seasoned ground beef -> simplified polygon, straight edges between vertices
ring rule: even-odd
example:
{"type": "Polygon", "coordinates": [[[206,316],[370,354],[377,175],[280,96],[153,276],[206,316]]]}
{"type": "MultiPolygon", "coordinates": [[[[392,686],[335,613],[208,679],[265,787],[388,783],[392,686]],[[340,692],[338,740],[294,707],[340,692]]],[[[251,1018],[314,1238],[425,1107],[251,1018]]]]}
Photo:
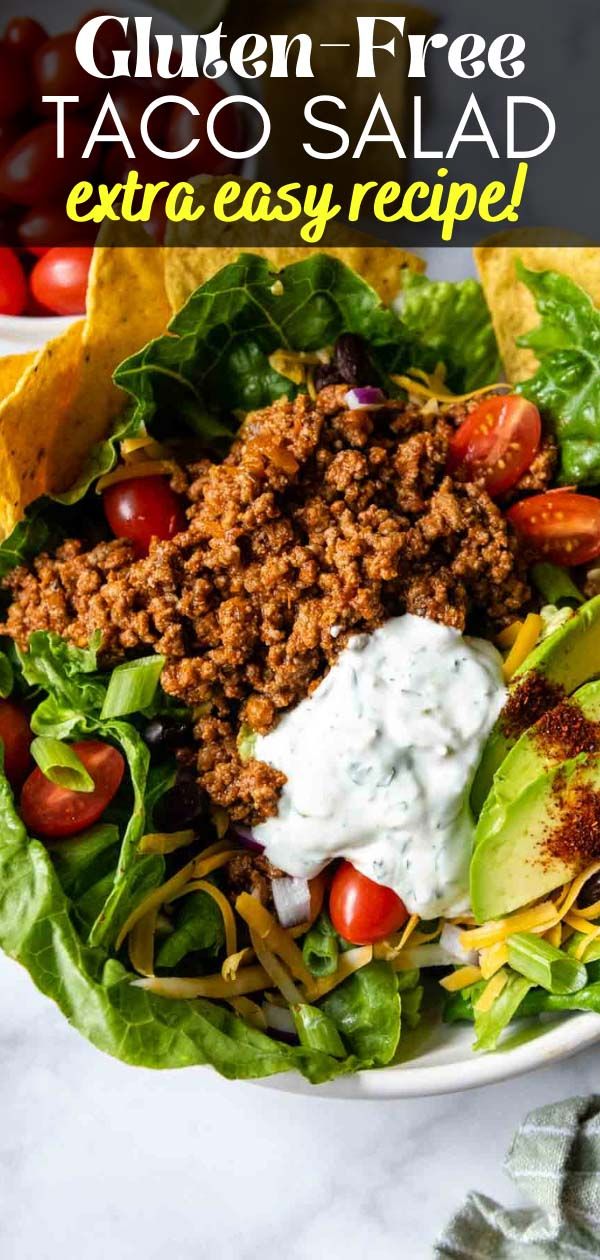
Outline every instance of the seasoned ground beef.
{"type": "Polygon", "coordinates": [[[128,544],[115,540],[86,551],[80,542],[67,542],[54,557],[38,557],[30,571],[20,567],[5,581],[13,596],[3,629],[24,648],[33,629],[51,629],[82,646],[99,629],[107,663],[152,646],[167,657],[162,679],[165,690],[195,708],[199,779],[211,796],[237,819],[260,821],[275,811],[283,776],[256,761],[241,765],[235,738],[242,720],[265,733],[281,711],[306,697],[355,631],[370,631],[388,617],[409,611],[463,629],[471,615],[477,628],[496,629],[515,619],[530,597],[503,515],[481,487],[457,482],[445,474],[448,439],[466,410],[456,406],[446,412],[393,402],[372,413],[348,410],[343,402],[347,386],[327,386],[313,403],[305,394],[292,403],[280,402],[248,417],[240,436],[223,464],[201,461],[188,469],[188,530],[169,542],[154,542],[148,558],[136,561],[128,544]]]}

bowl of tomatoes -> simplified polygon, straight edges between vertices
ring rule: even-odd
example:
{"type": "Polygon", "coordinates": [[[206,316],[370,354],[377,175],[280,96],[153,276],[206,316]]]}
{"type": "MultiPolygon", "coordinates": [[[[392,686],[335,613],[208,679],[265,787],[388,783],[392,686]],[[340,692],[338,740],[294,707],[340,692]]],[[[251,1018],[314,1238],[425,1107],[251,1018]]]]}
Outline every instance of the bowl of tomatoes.
{"type": "MultiPolygon", "coordinates": [[[[81,178],[110,185],[125,179],[129,168],[138,170],[141,183],[165,177],[165,165],[140,145],[140,119],[149,101],[174,90],[169,84],[125,79],[93,79],[82,70],[75,54],[75,39],[82,24],[97,12],[83,12],[77,0],[64,0],[59,13],[50,16],[46,0],[28,0],[26,14],[14,13],[0,30],[0,355],[27,352],[40,347],[85,313],[87,279],[97,226],[72,224],[65,214],[66,193],[81,178]],[[89,158],[81,157],[106,95],[109,91],[137,157],[129,159],[120,143],[96,144],[89,158]],[[64,160],[57,160],[56,106],[42,101],[42,97],[77,97],[77,103],[64,107],[64,160]]],[[[219,155],[201,134],[196,149],[185,162],[171,163],[170,178],[185,179],[201,174],[250,173],[247,162],[236,163],[219,155]]],[[[187,147],[197,118],[176,104],[158,111],[156,141],[172,151],[187,147]]],[[[179,82],[178,93],[190,98],[202,117],[221,99],[237,91],[236,77],[228,73],[218,82],[203,78],[179,82]]],[[[111,71],[112,55],[129,38],[118,23],[107,23],[97,38],[97,62],[106,57],[106,72],[111,71]]],[[[243,148],[244,122],[236,106],[222,113],[224,134],[220,137],[229,149],[243,148]]],[[[148,4],[129,5],[123,0],[109,8],[110,14],[160,15],[148,4]]],[[[160,243],[165,224],[164,213],[159,202],[147,227],[152,238],[160,243]]],[[[176,20],[161,12],[158,30],[177,35],[185,29],[176,20]]]]}

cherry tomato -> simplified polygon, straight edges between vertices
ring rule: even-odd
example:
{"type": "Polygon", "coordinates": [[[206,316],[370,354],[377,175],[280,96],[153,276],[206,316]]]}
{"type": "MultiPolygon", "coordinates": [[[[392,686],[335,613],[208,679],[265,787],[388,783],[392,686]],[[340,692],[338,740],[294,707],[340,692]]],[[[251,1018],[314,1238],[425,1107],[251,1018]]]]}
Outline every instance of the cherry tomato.
{"type": "Polygon", "coordinates": [[[536,553],[558,565],[573,566],[584,564],[600,555],[600,499],[587,495],[581,495],[570,489],[559,489],[525,499],[513,505],[507,513],[507,518],[516,530],[531,546],[536,553]]]}
{"type": "Polygon", "coordinates": [[[0,121],[12,118],[19,114],[29,102],[30,96],[30,78],[25,61],[20,53],[0,43],[0,121]]]}
{"type": "Polygon", "coordinates": [[[356,944],[369,944],[385,937],[400,928],[407,921],[408,913],[402,901],[393,890],[373,881],[356,870],[351,863],[344,860],[334,875],[329,896],[329,910],[332,923],[338,933],[346,939],[356,944]]]}
{"type": "Polygon", "coordinates": [[[39,204],[27,209],[19,220],[18,235],[20,244],[30,252],[40,256],[53,247],[60,246],[91,243],[97,230],[96,225],[89,224],[76,225],[68,219],[63,202],[58,201],[39,204]]]}
{"type": "Polygon", "coordinates": [[[150,477],[134,478],[115,483],[103,492],[103,506],[108,523],[115,536],[133,541],[139,556],[147,555],[152,538],[163,540],[170,539],[186,528],[186,519],[180,501],[169,485],[167,478],[158,475],[150,477]]]}
{"type": "Polygon", "coordinates": [[[12,249],[5,247],[0,249],[0,315],[21,315],[25,309],[28,296],[25,275],[19,259],[12,249]]]}
{"type": "Polygon", "coordinates": [[[9,782],[13,788],[19,788],[27,774],[30,762],[30,746],[33,738],[27,717],[21,708],[13,701],[2,699],[0,703],[0,737],[4,751],[4,769],[9,782]]]}
{"type": "Polygon", "coordinates": [[[33,58],[33,69],[36,97],[36,107],[40,112],[54,114],[56,106],[51,104],[43,105],[41,97],[58,95],[79,97],[79,107],[85,107],[98,99],[104,86],[102,81],[86,73],[80,64],[75,53],[75,33],[66,32],[47,40],[38,48],[33,58]]]}
{"type": "Polygon", "coordinates": [[[461,467],[470,479],[481,479],[491,497],[501,496],[516,484],[530,466],[539,448],[542,432],[539,410],[525,399],[515,395],[504,396],[492,395],[478,405],[461,425],[450,443],[448,459],[448,471],[452,473],[461,467]]]}
{"type": "Polygon", "coordinates": [[[0,161],[0,194],[12,201],[28,207],[57,197],[68,190],[79,179],[90,178],[98,159],[98,155],[83,162],[81,155],[89,138],[89,128],[77,119],[66,119],[64,131],[64,159],[57,159],[57,129],[54,123],[42,124],[25,134],[7,151],[0,161]]]}
{"type": "Polygon", "coordinates": [[[55,314],[62,315],[85,314],[88,276],[93,254],[93,247],[67,247],[51,249],[41,257],[35,265],[30,276],[30,286],[33,297],[43,307],[55,314]]]}
{"type": "Polygon", "coordinates": [[[99,741],[79,741],[71,746],[94,781],[94,789],[90,792],[80,792],[67,789],[53,783],[37,768],[26,778],[21,795],[21,814],[28,831],[37,836],[56,838],[74,835],[90,827],[98,821],[117,792],[122,780],[126,764],[121,753],[110,745],[99,741]]]}
{"type": "MultiPolygon", "coordinates": [[[[192,102],[199,111],[199,116],[191,114],[185,107],[174,105],[169,120],[165,146],[167,151],[176,152],[183,149],[194,139],[200,140],[195,149],[185,159],[181,159],[182,169],[191,174],[224,174],[235,169],[236,161],[219,153],[209,142],[206,132],[206,119],[212,108],[226,98],[226,92],[212,80],[200,78],[183,95],[192,102]]],[[[238,106],[228,106],[218,116],[215,123],[215,133],[220,143],[234,152],[242,147],[243,128],[238,106]]]]}
{"type": "Polygon", "coordinates": [[[26,58],[31,58],[39,46],[48,39],[48,35],[44,27],[37,21],[30,17],[14,17],[8,22],[4,35],[4,42],[11,48],[18,51],[26,58]]]}

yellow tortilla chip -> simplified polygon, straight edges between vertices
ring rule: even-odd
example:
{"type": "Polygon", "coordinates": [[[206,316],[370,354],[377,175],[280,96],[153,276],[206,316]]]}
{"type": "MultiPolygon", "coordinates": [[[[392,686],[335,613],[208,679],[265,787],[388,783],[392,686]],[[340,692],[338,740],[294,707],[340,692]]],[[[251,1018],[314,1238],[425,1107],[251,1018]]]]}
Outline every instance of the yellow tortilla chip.
{"type": "Polygon", "coordinates": [[[165,290],[163,250],[143,244],[148,239],[141,228],[136,229],[125,223],[100,238],[93,258],[88,290],[87,315],[83,332],[81,370],[75,394],[68,408],[63,443],[54,447],[49,465],[50,490],[55,491],[65,490],[72,484],[92,446],[104,437],[126,401],[126,395],[113,384],[112,375],[121,361],[164,332],[171,315],[165,290]]]}
{"type": "MultiPolygon", "coordinates": [[[[402,288],[402,270],[424,271],[424,263],[416,256],[401,249],[382,244],[376,239],[334,222],[328,225],[326,244],[315,246],[289,246],[290,227],[286,223],[261,224],[261,235],[269,241],[268,245],[256,247],[249,242],[249,234],[257,230],[240,223],[225,224],[214,221],[208,209],[225,177],[201,177],[191,182],[202,189],[206,213],[196,224],[171,224],[168,228],[165,255],[165,284],[172,311],[179,311],[194,290],[213,276],[218,270],[234,261],[242,251],[258,254],[267,258],[279,269],[319,251],[335,256],[362,276],[379,294],[384,303],[390,304],[402,288]]],[[[238,180],[242,188],[250,187],[251,180],[238,180]]]]}
{"type": "Polygon", "coordinates": [[[529,378],[536,370],[538,361],[533,351],[516,345],[517,338],[535,328],[540,322],[533,297],[525,285],[517,279],[514,263],[518,257],[531,270],[554,270],[573,280],[587,291],[595,304],[600,307],[600,249],[591,247],[551,247],[524,245],[520,247],[505,247],[492,245],[475,248],[474,255],[492,318],[507,378],[513,384],[529,378]]]}
{"type": "Polygon", "coordinates": [[[54,449],[64,441],[68,406],[75,392],[80,371],[83,320],[69,327],[67,332],[49,343],[35,356],[32,364],[20,378],[12,391],[0,405],[0,466],[1,470],[0,529],[2,537],[6,537],[21,518],[27,505],[45,493],[50,488],[49,467],[54,449]]]}
{"type": "Polygon", "coordinates": [[[128,397],[111,382],[117,364],[165,330],[170,314],[164,284],[162,250],[139,243],[148,240],[145,234],[128,226],[125,234],[107,236],[95,252],[88,287],[87,317],[41,350],[0,405],[0,528],[3,537],[10,533],[28,505],[43,494],[61,492],[74,483],[93,444],[104,438],[128,397]]]}
{"type": "Polygon", "coordinates": [[[34,351],[26,354],[6,356],[0,359],[0,401],[8,396],[16,386],[21,377],[34,361],[36,356],[34,351]]]}

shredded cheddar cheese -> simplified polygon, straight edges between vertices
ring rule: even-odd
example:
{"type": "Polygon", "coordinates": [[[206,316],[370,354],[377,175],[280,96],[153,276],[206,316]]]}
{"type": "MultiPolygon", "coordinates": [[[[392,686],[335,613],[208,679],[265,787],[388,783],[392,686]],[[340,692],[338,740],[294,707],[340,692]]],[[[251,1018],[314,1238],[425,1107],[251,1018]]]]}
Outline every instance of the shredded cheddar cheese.
{"type": "Polygon", "coordinates": [[[484,1013],[490,1010],[494,1002],[504,988],[508,980],[508,974],[505,970],[500,970],[490,979],[474,1005],[474,1009],[481,1013],[484,1013]]]}
{"type": "Polygon", "coordinates": [[[302,953],[290,935],[258,900],[247,893],[241,893],[236,900],[236,909],[241,918],[247,923],[252,935],[262,941],[270,950],[284,961],[292,974],[308,988],[312,985],[313,977],[306,967],[302,953]]]}
{"type": "Polygon", "coordinates": [[[99,478],[96,484],[96,493],[101,493],[110,486],[125,480],[134,478],[160,476],[172,476],[177,469],[176,461],[167,459],[153,460],[147,459],[121,465],[109,473],[99,478]]]}
{"type": "Polygon", "coordinates": [[[260,965],[243,968],[233,981],[225,981],[220,973],[202,977],[150,977],[132,981],[133,985],[167,998],[178,999],[210,998],[227,1000],[265,989],[270,984],[270,977],[260,965]]]}
{"type": "Polygon", "coordinates": [[[518,911],[505,918],[491,921],[477,928],[464,931],[461,935],[461,945],[466,949],[482,949],[506,940],[512,933],[535,930],[540,927],[546,930],[557,921],[557,913],[555,903],[549,900],[535,906],[518,911]]]}
{"type": "Polygon", "coordinates": [[[195,835],[193,829],[170,833],[149,833],[140,840],[137,851],[142,854],[158,853],[163,855],[174,852],[193,843],[195,835]]]}
{"type": "Polygon", "coordinates": [[[298,989],[288,970],[281,961],[264,942],[259,934],[250,929],[250,938],[259,963],[265,972],[281,993],[289,1005],[293,1006],[302,1004],[304,1000],[303,995],[298,989]]]}
{"type": "Polygon", "coordinates": [[[240,950],[228,956],[223,962],[221,970],[221,974],[225,980],[234,980],[240,967],[255,961],[255,957],[253,949],[249,947],[245,947],[240,950]]]}
{"type": "MultiPolygon", "coordinates": [[[[440,380],[419,371],[418,375],[425,378],[425,382],[415,379],[408,375],[392,375],[391,378],[394,383],[413,395],[446,403],[453,403],[466,402],[485,395],[509,389],[505,383],[495,383],[461,395],[454,395],[445,388],[440,380]]],[[[413,374],[417,375],[416,368],[413,374]]]]}
{"type": "Polygon", "coordinates": [[[517,620],[507,627],[496,636],[496,644],[500,650],[507,650],[513,647],[524,624],[522,620],[517,620]]]}
{"type": "Polygon", "coordinates": [[[154,943],[158,911],[158,907],[154,907],[136,923],[129,936],[128,943],[128,952],[130,961],[135,970],[142,976],[151,977],[154,973],[154,943]]]}
{"type": "Polygon", "coordinates": [[[508,946],[502,941],[481,950],[479,957],[481,972],[484,979],[488,980],[508,962],[508,946]]]}
{"type": "Polygon", "coordinates": [[[479,967],[472,965],[467,965],[454,971],[440,980],[440,984],[447,992],[455,992],[467,987],[475,983],[483,978],[483,973],[479,967]]]}
{"type": "Polygon", "coordinates": [[[543,625],[542,619],[538,614],[529,613],[520,629],[517,636],[503,665],[504,680],[509,681],[513,676],[518,668],[522,665],[533,649],[538,641],[543,625]]]}
{"type": "Polygon", "coordinates": [[[343,982],[348,977],[372,961],[373,955],[373,945],[367,945],[348,950],[340,955],[336,972],[329,976],[313,980],[311,987],[307,992],[307,1000],[311,1002],[317,1001],[343,982]]]}

